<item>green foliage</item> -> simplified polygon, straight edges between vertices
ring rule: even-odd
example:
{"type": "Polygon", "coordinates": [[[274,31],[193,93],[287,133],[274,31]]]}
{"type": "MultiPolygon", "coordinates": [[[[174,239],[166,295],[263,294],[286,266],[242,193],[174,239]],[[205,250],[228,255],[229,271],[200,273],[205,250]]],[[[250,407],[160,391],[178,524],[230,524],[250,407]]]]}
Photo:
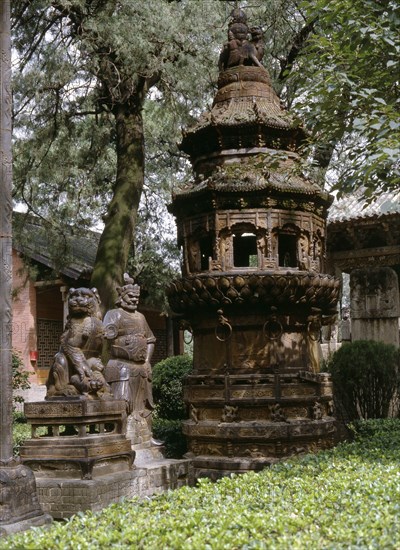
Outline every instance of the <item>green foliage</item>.
{"type": "Polygon", "coordinates": [[[355,440],[362,443],[365,440],[373,440],[378,438],[381,445],[388,449],[393,448],[391,447],[397,448],[399,442],[397,437],[393,438],[393,434],[399,427],[399,420],[396,418],[391,418],[382,421],[382,419],[356,420],[348,425],[349,429],[354,433],[355,440]]]}
{"type": "Polygon", "coordinates": [[[172,420],[155,417],[152,426],[153,436],[157,439],[164,442],[165,454],[164,452],[166,458],[182,458],[187,451],[187,442],[185,437],[182,432],[182,420],[172,420]]]}
{"type": "MultiPolygon", "coordinates": [[[[17,412],[13,412],[13,452],[14,456],[18,456],[20,447],[24,442],[27,439],[31,437],[31,426],[27,424],[27,421],[23,413],[17,412]]],[[[45,435],[47,432],[47,427],[39,427],[37,430],[37,436],[45,435]]]]}
{"type": "MultiPolygon", "coordinates": [[[[113,250],[119,250],[111,265],[124,263],[132,236],[135,258],[130,265],[141,272],[141,282],[147,287],[153,303],[164,305],[160,290],[173,274],[166,259],[179,266],[178,254],[171,244],[175,237],[170,218],[164,222],[172,188],[180,186],[188,175],[189,164],[176,145],[181,140],[181,128],[190,125],[211,100],[216,86],[218,51],[226,40],[227,22],[235,1],[195,0],[176,1],[154,0],[150,2],[69,0],[60,2],[49,0],[13,0],[12,19],[14,58],[13,84],[14,168],[14,199],[45,220],[56,269],[67,254],[65,243],[70,235],[83,234],[102,219],[106,221],[105,232],[110,235],[111,248],[102,255],[113,256],[113,250]],[[123,147],[118,147],[117,112],[131,113],[135,111],[143,116],[144,158],[142,136],[128,137],[138,146],[128,163],[121,161],[123,147]],[[116,204],[110,202],[122,179],[130,177],[130,188],[116,204]],[[119,220],[113,217],[127,199],[135,203],[127,205],[129,213],[119,220]],[[131,169],[132,157],[139,168],[134,174],[131,169]],[[138,219],[133,219],[142,193],[138,219]],[[149,235],[155,236],[154,243],[149,244],[149,235]],[[124,243],[115,246],[122,236],[124,243]],[[141,177],[144,168],[144,185],[141,177]]],[[[274,76],[280,72],[280,59],[285,57],[303,21],[296,2],[285,0],[270,0],[267,5],[262,1],[242,3],[252,24],[268,26],[265,62],[274,76]]],[[[100,275],[95,269],[95,278],[109,281],[116,273],[102,265],[100,275]]],[[[100,288],[103,301],[109,296],[100,288]]]]}
{"type": "Polygon", "coordinates": [[[400,474],[399,454],[400,450],[400,422],[396,420],[386,421],[381,420],[363,424],[354,442],[340,445],[333,450],[286,461],[261,472],[228,477],[214,484],[206,479],[201,480],[196,488],[185,487],[141,502],[137,499],[110,506],[99,513],[79,514],[66,523],[55,524],[48,529],[35,529],[12,537],[0,543],[0,548],[17,549],[66,549],[125,548],[206,550],[215,549],[247,549],[362,548],[375,549],[400,547],[398,486],[400,474]],[[369,426],[368,439],[362,432],[369,426]]]}
{"type": "Polygon", "coordinates": [[[180,355],[168,358],[156,364],[153,368],[153,395],[156,405],[157,416],[164,419],[173,420],[186,419],[186,407],[183,401],[183,378],[191,371],[193,362],[191,357],[184,355],[180,355]]]}
{"type": "Polygon", "coordinates": [[[400,354],[398,349],[393,346],[379,342],[362,340],[344,344],[333,354],[328,363],[328,370],[332,376],[335,395],[350,420],[359,419],[383,418],[387,417],[400,389],[400,354]]]}
{"type": "Polygon", "coordinates": [[[377,193],[391,189],[397,190],[400,183],[399,159],[400,153],[400,123],[399,66],[400,44],[398,28],[400,24],[400,4],[394,0],[308,0],[300,3],[308,20],[315,20],[315,32],[309,41],[308,49],[299,57],[299,70],[291,76],[299,83],[301,93],[298,104],[302,115],[312,130],[314,144],[337,146],[335,167],[338,172],[335,187],[340,194],[351,191],[358,186],[365,187],[365,196],[370,199],[377,193]]]}
{"type": "Polygon", "coordinates": [[[181,458],[187,450],[187,446],[186,439],[182,432],[182,420],[187,418],[186,406],[183,400],[183,382],[184,378],[192,369],[193,363],[192,358],[186,355],[181,355],[168,358],[156,364],[153,368],[153,395],[156,407],[153,423],[153,435],[159,440],[164,441],[166,457],[171,458],[181,458]]]}
{"type": "Polygon", "coordinates": [[[31,430],[30,426],[26,422],[25,417],[20,413],[14,413],[13,424],[13,452],[14,456],[19,456],[19,449],[25,440],[29,438],[31,434],[31,430]]]}
{"type": "Polygon", "coordinates": [[[15,411],[17,404],[22,404],[24,401],[24,399],[18,392],[22,390],[28,390],[30,387],[29,376],[29,372],[23,369],[23,363],[21,358],[16,352],[12,352],[12,378],[13,400],[13,407],[15,411]]]}

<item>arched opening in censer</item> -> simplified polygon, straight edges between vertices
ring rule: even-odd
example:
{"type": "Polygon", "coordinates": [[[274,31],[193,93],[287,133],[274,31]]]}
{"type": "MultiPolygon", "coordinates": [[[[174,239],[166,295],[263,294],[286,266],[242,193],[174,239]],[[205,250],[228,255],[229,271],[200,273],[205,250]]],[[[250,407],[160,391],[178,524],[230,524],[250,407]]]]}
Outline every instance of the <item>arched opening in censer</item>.
{"type": "Polygon", "coordinates": [[[293,234],[282,233],[278,235],[278,243],[279,265],[281,267],[298,267],[297,250],[297,236],[293,234]]]}
{"type": "Polygon", "coordinates": [[[245,232],[240,234],[233,234],[233,241],[234,267],[258,267],[257,242],[257,238],[255,234],[245,232]]]}
{"type": "Polygon", "coordinates": [[[199,240],[200,251],[200,255],[201,269],[203,271],[209,269],[209,265],[210,259],[213,259],[213,240],[211,235],[206,235],[199,240]]]}

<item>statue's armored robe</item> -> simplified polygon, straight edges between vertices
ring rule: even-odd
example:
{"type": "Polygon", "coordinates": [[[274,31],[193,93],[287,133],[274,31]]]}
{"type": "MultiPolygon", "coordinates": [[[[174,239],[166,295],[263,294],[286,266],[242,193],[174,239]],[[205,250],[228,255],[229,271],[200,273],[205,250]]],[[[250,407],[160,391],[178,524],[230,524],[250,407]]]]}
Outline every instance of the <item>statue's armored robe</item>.
{"type": "Polygon", "coordinates": [[[106,337],[111,340],[111,357],[107,364],[105,371],[105,378],[111,385],[114,397],[118,399],[124,398],[128,405],[128,413],[148,410],[149,415],[154,408],[152,396],[152,382],[151,367],[148,360],[148,346],[156,341],[155,337],[148,325],[144,316],[138,312],[128,312],[119,308],[107,312],[104,318],[106,337]]]}

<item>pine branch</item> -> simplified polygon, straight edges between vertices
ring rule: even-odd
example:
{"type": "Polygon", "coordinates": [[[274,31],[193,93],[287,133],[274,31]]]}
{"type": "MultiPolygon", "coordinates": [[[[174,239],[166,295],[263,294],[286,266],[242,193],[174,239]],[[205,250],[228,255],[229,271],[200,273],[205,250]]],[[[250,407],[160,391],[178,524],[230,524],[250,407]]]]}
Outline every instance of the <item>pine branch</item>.
{"type": "Polygon", "coordinates": [[[278,76],[278,81],[283,81],[287,78],[290,73],[297,58],[301,53],[310,35],[314,32],[314,28],[318,18],[315,18],[308,23],[298,32],[294,38],[292,46],[286,58],[280,61],[281,70],[278,76]]]}

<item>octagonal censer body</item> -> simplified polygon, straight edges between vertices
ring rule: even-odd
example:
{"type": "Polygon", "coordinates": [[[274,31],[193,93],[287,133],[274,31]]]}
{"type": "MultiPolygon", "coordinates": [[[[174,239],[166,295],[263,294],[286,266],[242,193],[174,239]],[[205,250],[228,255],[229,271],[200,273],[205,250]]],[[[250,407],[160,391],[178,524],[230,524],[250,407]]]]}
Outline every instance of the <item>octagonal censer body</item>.
{"type": "Polygon", "coordinates": [[[335,423],[331,380],[328,374],[320,372],[322,356],[320,342],[321,327],[335,322],[341,281],[325,273],[325,239],[327,211],[333,199],[306,174],[304,162],[298,152],[305,139],[303,128],[282,108],[266,70],[261,64],[262,34],[249,29],[243,10],[234,10],[228,33],[229,40],[221,52],[218,91],[211,111],[202,115],[196,125],[184,134],[181,149],[190,156],[194,171],[193,183],[174,195],[170,210],[175,215],[178,229],[178,244],[183,248],[183,277],[171,283],[167,291],[170,304],[175,313],[181,316],[183,325],[193,336],[193,372],[187,377],[184,394],[191,418],[183,424],[197,475],[215,478],[234,472],[260,469],[284,457],[330,447],[334,444],[335,423]]]}

